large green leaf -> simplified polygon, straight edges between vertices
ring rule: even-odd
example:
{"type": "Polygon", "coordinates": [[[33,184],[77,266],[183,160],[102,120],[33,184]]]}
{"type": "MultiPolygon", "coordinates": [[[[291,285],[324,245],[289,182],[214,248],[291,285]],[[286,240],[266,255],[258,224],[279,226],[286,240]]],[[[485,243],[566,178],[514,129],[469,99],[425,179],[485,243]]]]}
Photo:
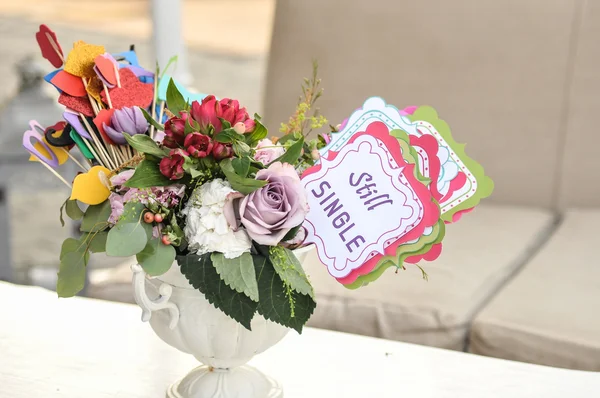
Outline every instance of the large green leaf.
{"type": "Polygon", "coordinates": [[[257,180],[243,177],[237,174],[232,164],[232,159],[224,159],[219,164],[228,181],[229,181],[233,189],[241,193],[246,195],[253,192],[258,189],[266,185],[268,181],[261,180],[257,180]]]}
{"type": "Polygon", "coordinates": [[[65,203],[65,208],[67,216],[73,220],[77,220],[81,219],[84,215],[85,213],[80,209],[78,205],[77,200],[72,200],[68,199],[65,203]]]}
{"type": "Polygon", "coordinates": [[[310,296],[315,300],[313,288],[300,263],[291,250],[279,246],[271,247],[269,259],[277,273],[284,283],[288,285],[297,292],[310,296]]]}
{"type": "Polygon", "coordinates": [[[126,257],[135,255],[143,250],[146,246],[152,235],[152,229],[151,225],[144,222],[142,218],[145,207],[142,203],[136,202],[129,202],[124,207],[123,214],[117,223],[108,233],[106,244],[106,254],[109,256],[126,257]]]}
{"type": "Polygon", "coordinates": [[[242,137],[234,130],[230,128],[222,131],[215,135],[213,139],[217,142],[224,143],[232,143],[237,140],[240,140],[242,137]]]}
{"type": "Polygon", "coordinates": [[[276,162],[287,163],[295,165],[297,161],[301,155],[304,143],[304,139],[302,136],[298,141],[293,144],[287,149],[285,153],[274,161],[272,163],[276,162]]]}
{"type": "Polygon", "coordinates": [[[168,271],[175,259],[176,253],[175,248],[170,245],[166,245],[162,243],[161,239],[157,238],[152,238],[141,252],[137,253],[136,258],[138,262],[143,268],[145,272],[151,276],[156,276],[161,275],[168,271]]]}
{"type": "Polygon", "coordinates": [[[172,78],[171,78],[168,85],[166,95],[166,100],[168,109],[175,115],[178,116],[180,111],[186,110],[187,103],[183,96],[178,89],[174,82],[172,78]]]}
{"type": "Polygon", "coordinates": [[[267,137],[268,131],[266,127],[261,123],[257,117],[259,115],[255,115],[255,127],[253,132],[245,135],[246,143],[251,147],[255,147],[259,141],[267,137]]]}
{"type": "Polygon", "coordinates": [[[316,303],[310,296],[299,293],[283,282],[268,259],[261,255],[253,255],[254,262],[258,283],[260,299],[258,309],[259,314],[272,321],[294,329],[300,334],[304,326],[316,308],[316,303]]]}
{"type": "Polygon", "coordinates": [[[86,272],[85,268],[89,259],[89,252],[85,249],[85,245],[73,238],[68,238],[63,243],[61,250],[60,263],[56,289],[59,297],[72,297],[82,290],[85,284],[85,278],[86,272]]]}
{"type": "Polygon", "coordinates": [[[204,294],[207,300],[217,308],[249,330],[251,330],[251,321],[256,311],[258,304],[243,293],[240,293],[229,287],[220,277],[212,263],[210,252],[201,256],[191,254],[183,256],[177,256],[177,260],[180,265],[181,271],[189,281],[191,285],[204,294]]]}
{"type": "Polygon", "coordinates": [[[84,232],[93,232],[102,231],[108,228],[108,219],[110,215],[111,211],[110,202],[107,200],[102,203],[97,205],[93,205],[88,207],[83,217],[81,225],[80,230],[84,232]]]}
{"type": "Polygon", "coordinates": [[[241,158],[236,158],[232,159],[232,166],[236,174],[242,177],[247,177],[249,171],[250,165],[250,159],[247,157],[243,157],[241,158]]]}
{"type": "Polygon", "coordinates": [[[158,186],[165,186],[173,184],[174,182],[165,177],[160,171],[158,163],[145,159],[136,168],[134,174],[125,184],[126,187],[139,188],[148,188],[158,186]]]}
{"type": "Polygon", "coordinates": [[[149,154],[161,158],[165,157],[167,154],[165,150],[161,149],[158,145],[153,139],[146,135],[142,134],[137,134],[132,136],[126,133],[123,133],[123,136],[129,144],[133,148],[142,153],[149,154]]]}
{"type": "Polygon", "coordinates": [[[226,258],[222,253],[214,252],[211,257],[214,267],[221,278],[228,286],[234,289],[238,292],[243,293],[254,301],[259,302],[258,286],[252,256],[248,253],[243,253],[241,256],[231,259],[226,258]]]}
{"type": "Polygon", "coordinates": [[[82,237],[82,241],[87,245],[89,251],[93,253],[98,253],[105,252],[106,248],[106,244],[108,232],[104,231],[102,232],[88,233],[84,233],[82,237]]]}

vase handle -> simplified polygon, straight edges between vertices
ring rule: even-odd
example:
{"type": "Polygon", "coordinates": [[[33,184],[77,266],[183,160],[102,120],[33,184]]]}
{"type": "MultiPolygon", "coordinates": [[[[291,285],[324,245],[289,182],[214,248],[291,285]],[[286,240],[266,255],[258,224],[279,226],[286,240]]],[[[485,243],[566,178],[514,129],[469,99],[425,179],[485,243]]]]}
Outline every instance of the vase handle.
{"type": "Polygon", "coordinates": [[[146,274],[142,267],[138,264],[132,264],[131,269],[133,273],[133,277],[132,281],[134,292],[134,297],[136,302],[142,309],[142,321],[146,322],[151,319],[152,312],[164,309],[169,310],[170,320],[169,327],[172,331],[176,327],[179,319],[179,309],[175,304],[169,301],[172,294],[172,286],[166,283],[161,283],[158,289],[159,293],[159,297],[154,300],[150,299],[147,294],[145,288],[145,284],[146,274]]]}

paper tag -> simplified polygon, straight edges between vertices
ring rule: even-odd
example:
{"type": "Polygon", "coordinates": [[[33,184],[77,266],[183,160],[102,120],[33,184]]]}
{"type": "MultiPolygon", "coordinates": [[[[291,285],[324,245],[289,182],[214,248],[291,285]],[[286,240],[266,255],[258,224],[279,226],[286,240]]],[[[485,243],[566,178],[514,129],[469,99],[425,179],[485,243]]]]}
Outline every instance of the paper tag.
{"type": "Polygon", "coordinates": [[[315,243],[320,259],[327,267],[331,275],[337,278],[344,278],[370,261],[384,254],[389,247],[392,252],[402,238],[410,235],[421,236],[426,226],[423,221],[431,218],[429,212],[431,200],[430,192],[414,177],[414,165],[407,164],[402,157],[398,140],[390,135],[386,127],[381,123],[369,124],[366,132],[355,134],[339,152],[331,152],[320,164],[309,169],[304,173],[302,181],[307,192],[310,209],[304,225],[307,231],[306,242],[315,243]]]}

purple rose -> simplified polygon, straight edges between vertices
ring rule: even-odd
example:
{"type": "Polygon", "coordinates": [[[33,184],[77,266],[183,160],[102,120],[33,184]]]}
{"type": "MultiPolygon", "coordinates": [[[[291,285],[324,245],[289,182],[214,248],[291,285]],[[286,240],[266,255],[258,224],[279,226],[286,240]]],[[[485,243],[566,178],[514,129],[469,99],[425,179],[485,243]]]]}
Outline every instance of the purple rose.
{"type": "Polygon", "coordinates": [[[259,141],[255,149],[256,151],[254,157],[255,160],[267,165],[284,154],[286,149],[278,143],[273,143],[270,139],[266,138],[260,141],[259,141]]]}
{"type": "Polygon", "coordinates": [[[273,246],[278,244],[291,229],[303,223],[308,210],[308,206],[306,194],[299,177],[293,166],[287,163],[275,162],[267,169],[259,171],[256,176],[256,180],[267,180],[268,184],[246,196],[237,193],[229,196],[225,208],[224,213],[229,223],[235,231],[241,224],[253,240],[259,244],[273,246]]]}
{"type": "Polygon", "coordinates": [[[132,136],[138,134],[144,134],[148,129],[148,123],[139,107],[125,107],[120,109],[115,110],[112,116],[111,115],[110,126],[103,122],[104,131],[113,142],[119,145],[124,145],[128,143],[121,133],[126,133],[132,136]]]}

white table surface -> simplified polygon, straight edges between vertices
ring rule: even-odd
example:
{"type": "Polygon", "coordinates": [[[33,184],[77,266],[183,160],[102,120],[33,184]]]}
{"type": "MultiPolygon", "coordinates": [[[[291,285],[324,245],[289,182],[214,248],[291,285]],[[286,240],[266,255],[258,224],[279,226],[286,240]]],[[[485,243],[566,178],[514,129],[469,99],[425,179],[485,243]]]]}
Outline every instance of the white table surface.
{"type": "MultiPolygon", "coordinates": [[[[0,398],[46,398],[50,397],[97,398],[143,398],[164,397],[166,387],[198,364],[193,357],[179,352],[159,340],[148,325],[140,320],[141,310],[136,306],[81,298],[57,299],[55,293],[38,288],[16,286],[0,282],[0,398]]],[[[355,397],[451,398],[526,397],[555,398],[600,397],[600,373],[580,372],[519,363],[403,343],[307,328],[301,337],[293,331],[279,344],[254,359],[251,364],[283,383],[286,398],[355,397]]]]}

